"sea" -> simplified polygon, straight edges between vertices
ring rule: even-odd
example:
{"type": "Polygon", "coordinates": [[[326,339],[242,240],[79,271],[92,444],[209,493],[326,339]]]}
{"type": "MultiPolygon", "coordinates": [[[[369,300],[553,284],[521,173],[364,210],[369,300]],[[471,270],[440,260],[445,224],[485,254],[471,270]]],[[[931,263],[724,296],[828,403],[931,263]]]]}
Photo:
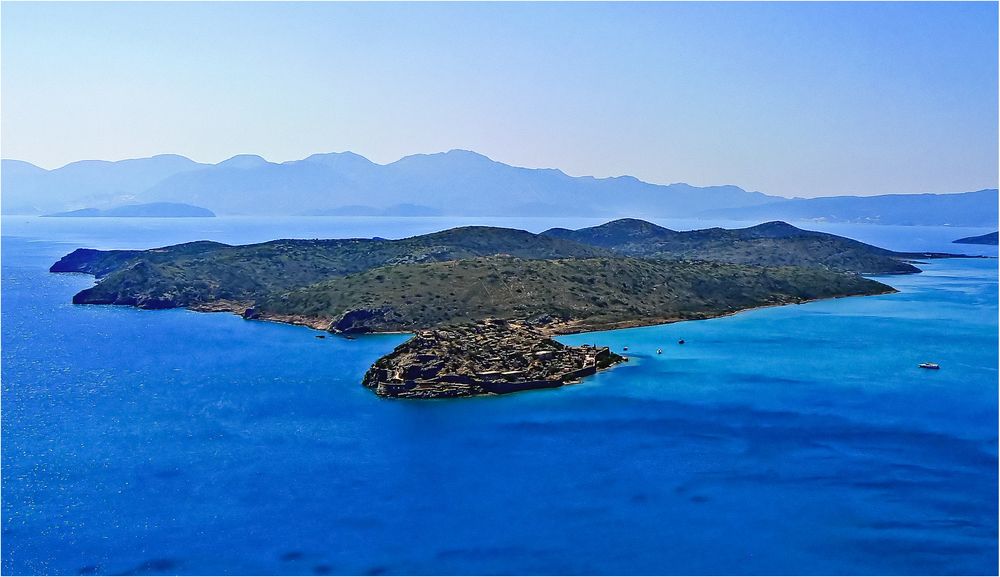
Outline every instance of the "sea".
{"type": "MultiPolygon", "coordinates": [[[[354,575],[501,574],[751,574],[794,575],[998,574],[998,248],[949,242],[985,229],[808,223],[800,226],[832,232],[893,249],[962,252],[995,258],[927,260],[921,274],[879,277],[900,292],[754,310],[717,319],[559,337],[567,344],[596,343],[627,351],[630,361],[576,385],[491,398],[421,401],[380,399],[359,384],[366,367],[407,339],[404,334],[320,339],[308,328],[245,320],[230,314],[70,304],[73,294],[95,282],[87,275],[47,273],[50,264],[76,248],[147,248],[202,239],[242,244],[279,238],[402,237],[470,223],[540,230],[553,226],[583,227],[600,221],[563,218],[343,218],[77,219],[2,217],[0,288],[2,528],[0,569],[5,574],[350,574],[354,575]],[[920,362],[939,362],[940,370],[921,370],[920,362]]],[[[753,223],[656,220],[677,230],[753,223]]]]}

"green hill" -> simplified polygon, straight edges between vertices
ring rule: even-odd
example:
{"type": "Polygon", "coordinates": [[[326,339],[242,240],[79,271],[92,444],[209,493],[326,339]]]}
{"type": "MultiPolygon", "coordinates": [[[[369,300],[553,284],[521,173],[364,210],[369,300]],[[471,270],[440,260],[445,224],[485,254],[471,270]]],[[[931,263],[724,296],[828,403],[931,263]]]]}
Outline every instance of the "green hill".
{"type": "Polygon", "coordinates": [[[257,303],[256,312],[264,316],[292,316],[325,320],[334,331],[357,332],[409,331],[447,325],[465,324],[489,318],[526,320],[549,327],[556,333],[710,317],[759,306],[785,304],[838,296],[878,294],[894,291],[891,287],[856,275],[819,269],[788,267],[759,267],[699,261],[657,261],[627,258],[529,260],[507,257],[489,257],[445,262],[389,266],[338,278],[265,298],[257,303]]]}
{"type": "Polygon", "coordinates": [[[569,234],[532,234],[524,231],[489,227],[464,227],[403,239],[282,240],[238,246],[202,241],[142,251],[76,250],[53,265],[52,272],[84,272],[96,275],[100,282],[74,296],[73,303],[132,305],[143,308],[191,307],[207,310],[253,310],[252,315],[348,332],[409,330],[495,318],[543,321],[559,332],[713,316],[752,307],[840,296],[888,292],[891,288],[851,273],[849,264],[874,263],[861,269],[897,272],[916,270],[879,249],[835,236],[803,231],[778,222],[738,231],[711,230],[680,234],[642,221],[617,221],[569,234]],[[577,237],[595,245],[580,244],[577,237]]]}
{"type": "Polygon", "coordinates": [[[235,246],[206,241],[188,243],[143,251],[102,251],[79,248],[50,267],[50,272],[85,272],[102,279],[101,283],[74,296],[74,302],[87,303],[125,304],[149,308],[181,307],[219,300],[253,300],[271,292],[301,287],[327,279],[389,265],[434,262],[501,254],[530,259],[581,258],[610,255],[609,251],[564,240],[535,235],[524,231],[489,227],[464,227],[403,239],[279,240],[256,244],[235,246]]]}
{"type": "Polygon", "coordinates": [[[803,230],[783,222],[770,222],[743,229],[712,228],[701,230],[678,232],[636,219],[622,219],[594,227],[572,230],[558,228],[545,231],[543,235],[606,249],[625,256],[665,259],[696,259],[766,266],[804,266],[867,274],[891,274],[920,272],[918,268],[908,263],[905,259],[934,256],[898,253],[832,234],[803,230]]]}

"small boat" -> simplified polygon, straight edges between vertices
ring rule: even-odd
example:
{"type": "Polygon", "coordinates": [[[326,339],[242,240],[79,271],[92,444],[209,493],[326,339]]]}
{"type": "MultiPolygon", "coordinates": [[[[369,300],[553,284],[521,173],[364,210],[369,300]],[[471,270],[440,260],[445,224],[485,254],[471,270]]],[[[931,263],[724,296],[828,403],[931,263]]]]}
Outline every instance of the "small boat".
{"type": "Polygon", "coordinates": [[[316,335],[316,338],[320,339],[324,339],[326,338],[325,335],[316,335]]]}
{"type": "Polygon", "coordinates": [[[628,346],[624,346],[623,349],[623,351],[628,351],[629,349],[629,347],[628,346]]]}
{"type": "Polygon", "coordinates": [[[685,344],[685,340],[684,339],[680,339],[678,342],[678,344],[682,345],[685,344]]]}
{"type": "Polygon", "coordinates": [[[937,363],[925,362],[919,364],[918,367],[924,369],[929,369],[936,370],[940,369],[940,367],[937,363]]]}
{"type": "Polygon", "coordinates": [[[662,349],[657,348],[659,349],[656,350],[656,354],[662,354],[662,349]]]}

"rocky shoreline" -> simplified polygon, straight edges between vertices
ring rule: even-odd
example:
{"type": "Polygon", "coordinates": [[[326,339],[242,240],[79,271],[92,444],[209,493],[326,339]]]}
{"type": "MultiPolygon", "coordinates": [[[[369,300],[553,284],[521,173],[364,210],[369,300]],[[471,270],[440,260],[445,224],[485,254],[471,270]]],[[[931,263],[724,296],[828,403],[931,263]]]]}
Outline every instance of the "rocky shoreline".
{"type": "Polygon", "coordinates": [[[552,388],[577,383],[583,378],[627,360],[606,347],[589,346],[571,347],[549,338],[530,324],[494,319],[476,323],[422,331],[376,362],[365,374],[363,384],[381,397],[412,398],[446,398],[501,394],[534,389],[552,388]]]}

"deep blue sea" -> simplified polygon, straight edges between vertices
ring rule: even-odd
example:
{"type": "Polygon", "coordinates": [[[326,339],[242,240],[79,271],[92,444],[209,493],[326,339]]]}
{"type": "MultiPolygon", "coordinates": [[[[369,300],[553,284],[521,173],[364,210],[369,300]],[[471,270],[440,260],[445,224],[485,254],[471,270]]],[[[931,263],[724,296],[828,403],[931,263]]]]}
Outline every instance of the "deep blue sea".
{"type": "MultiPolygon", "coordinates": [[[[595,342],[628,349],[632,361],[571,387],[492,398],[432,401],[381,400],[358,384],[367,365],[406,339],[403,335],[318,340],[311,329],[242,320],[234,315],[70,305],[71,295],[94,282],[88,276],[47,274],[51,262],[77,247],[143,248],[200,239],[247,243],[281,237],[408,236],[474,220],[369,218],[67,219],[3,217],[2,240],[2,573],[11,574],[996,574],[998,570],[998,260],[933,260],[922,274],[882,278],[901,293],[756,310],[720,319],[562,337],[565,343],[595,342]],[[939,372],[917,369],[923,360],[941,363],[939,372]]],[[[997,249],[947,243],[982,229],[812,225],[890,248],[995,253],[997,249]]],[[[475,219],[530,230],[595,223],[584,219],[475,219]]],[[[664,221],[675,228],[723,224],[664,221]]]]}

